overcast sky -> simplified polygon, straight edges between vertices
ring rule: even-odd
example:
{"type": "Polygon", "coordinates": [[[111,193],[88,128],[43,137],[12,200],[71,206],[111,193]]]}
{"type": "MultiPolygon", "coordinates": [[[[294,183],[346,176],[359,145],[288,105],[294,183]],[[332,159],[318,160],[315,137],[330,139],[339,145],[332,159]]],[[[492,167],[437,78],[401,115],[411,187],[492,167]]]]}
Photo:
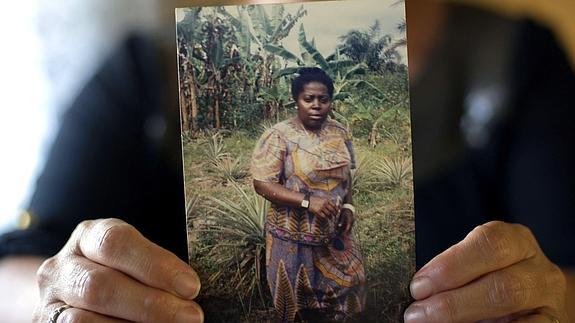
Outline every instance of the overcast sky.
{"type": "MultiPolygon", "coordinates": [[[[379,20],[382,28],[383,33],[392,35],[392,37],[397,37],[401,36],[397,30],[397,26],[404,18],[404,5],[402,4],[391,6],[397,0],[355,0],[351,1],[336,1],[309,3],[302,4],[309,14],[300,20],[304,25],[309,41],[314,36],[316,45],[322,54],[326,56],[333,53],[338,42],[338,37],[353,29],[365,30],[377,20],[379,20]]],[[[296,31],[291,33],[284,43],[285,47],[299,53],[299,45],[297,41],[297,32],[300,28],[298,23],[296,31]]],[[[291,11],[296,11],[301,4],[287,4],[285,8],[291,11]]]]}
{"type": "MultiPolygon", "coordinates": [[[[379,20],[383,33],[391,35],[395,39],[403,37],[396,28],[404,19],[405,14],[404,3],[393,5],[397,0],[349,0],[345,1],[330,1],[284,4],[287,11],[294,14],[302,4],[308,14],[301,19],[287,38],[283,40],[283,46],[296,54],[300,52],[297,36],[301,23],[303,23],[309,40],[315,38],[316,46],[324,56],[332,54],[338,42],[338,37],[353,29],[365,30],[377,20],[379,20]]],[[[405,61],[405,48],[401,48],[400,52],[405,61]]],[[[263,5],[268,13],[271,13],[270,5],[263,5]]],[[[232,7],[227,9],[231,13],[238,12],[232,7]]],[[[179,10],[178,18],[183,18],[183,13],[179,10]]]]}

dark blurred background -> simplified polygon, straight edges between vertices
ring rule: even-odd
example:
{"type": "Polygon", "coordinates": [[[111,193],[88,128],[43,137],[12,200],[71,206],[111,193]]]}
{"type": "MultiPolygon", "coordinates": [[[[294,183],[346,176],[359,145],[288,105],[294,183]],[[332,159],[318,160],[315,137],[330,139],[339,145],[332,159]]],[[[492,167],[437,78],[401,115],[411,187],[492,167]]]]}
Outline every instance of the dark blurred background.
{"type": "Polygon", "coordinates": [[[59,118],[103,61],[130,32],[137,31],[150,35],[168,48],[175,42],[173,10],[175,1],[138,0],[128,1],[98,0],[59,0],[50,2],[32,0],[30,1],[5,3],[0,11],[0,38],[2,42],[0,57],[0,145],[1,152],[0,186],[0,233],[14,228],[18,223],[18,215],[27,204],[35,185],[35,180],[42,168],[59,123],[59,118]]]}

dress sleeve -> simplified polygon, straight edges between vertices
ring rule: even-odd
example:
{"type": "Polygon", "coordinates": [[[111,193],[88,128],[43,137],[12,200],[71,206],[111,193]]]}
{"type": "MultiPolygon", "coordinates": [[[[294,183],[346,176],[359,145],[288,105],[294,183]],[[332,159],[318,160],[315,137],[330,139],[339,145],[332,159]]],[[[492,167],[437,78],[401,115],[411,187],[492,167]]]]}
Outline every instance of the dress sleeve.
{"type": "Polygon", "coordinates": [[[270,129],[263,134],[256,145],[252,158],[251,168],[251,172],[253,179],[264,182],[268,182],[279,183],[283,176],[284,163],[287,150],[286,144],[280,133],[275,129],[270,129]]]}
{"type": "Polygon", "coordinates": [[[347,130],[345,130],[344,137],[346,148],[347,148],[350,155],[351,159],[350,169],[356,169],[356,162],[354,150],[353,145],[353,138],[351,134],[352,133],[347,130]]]}

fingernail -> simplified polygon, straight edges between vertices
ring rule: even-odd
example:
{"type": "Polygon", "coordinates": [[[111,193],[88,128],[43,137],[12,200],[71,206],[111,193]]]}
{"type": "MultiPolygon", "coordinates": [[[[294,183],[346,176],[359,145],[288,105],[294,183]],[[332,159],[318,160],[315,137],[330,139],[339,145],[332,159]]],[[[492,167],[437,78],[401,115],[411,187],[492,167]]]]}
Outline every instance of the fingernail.
{"type": "Polygon", "coordinates": [[[404,314],[404,322],[407,323],[422,323],[426,322],[426,318],[425,311],[421,306],[413,305],[408,308],[404,314]]]}
{"type": "Polygon", "coordinates": [[[201,288],[201,284],[198,276],[194,273],[186,273],[182,272],[177,276],[175,280],[175,284],[174,288],[179,295],[187,299],[193,299],[197,297],[201,288]]]}
{"type": "Polygon", "coordinates": [[[178,312],[175,318],[176,323],[203,323],[204,321],[204,314],[200,307],[198,305],[194,306],[187,307],[178,312]]]}
{"type": "Polygon", "coordinates": [[[410,286],[410,290],[411,294],[414,299],[419,300],[429,297],[433,293],[433,289],[431,280],[428,277],[425,276],[416,278],[411,282],[410,286]]]}

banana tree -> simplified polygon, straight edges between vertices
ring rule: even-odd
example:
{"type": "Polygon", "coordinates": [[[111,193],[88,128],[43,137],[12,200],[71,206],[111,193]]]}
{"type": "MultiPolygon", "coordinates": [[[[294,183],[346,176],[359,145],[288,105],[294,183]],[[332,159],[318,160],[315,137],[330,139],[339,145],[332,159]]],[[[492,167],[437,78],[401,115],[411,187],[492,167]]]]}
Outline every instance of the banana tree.
{"type": "Polygon", "coordinates": [[[365,74],[368,65],[361,63],[357,64],[352,60],[342,58],[338,50],[334,53],[326,57],[319,52],[314,43],[307,40],[305,29],[301,23],[298,37],[298,41],[302,51],[301,55],[296,55],[280,45],[265,45],[264,49],[283,58],[287,65],[292,65],[279,70],[274,73],[273,77],[277,78],[293,76],[301,67],[308,66],[317,66],[323,69],[334,81],[334,101],[342,101],[351,96],[349,91],[359,88],[366,88],[380,98],[385,94],[375,85],[360,78],[359,75],[365,74]]]}
{"type": "Polygon", "coordinates": [[[190,130],[194,132],[198,130],[198,116],[199,112],[198,103],[198,85],[196,76],[199,72],[197,60],[193,58],[194,49],[193,42],[201,34],[202,18],[200,14],[202,8],[191,8],[186,11],[184,18],[177,24],[178,50],[179,82],[180,82],[180,104],[182,123],[182,130],[186,132],[190,130]]]}
{"type": "Polygon", "coordinates": [[[371,148],[377,147],[380,130],[385,122],[389,124],[389,119],[398,113],[399,106],[387,107],[383,100],[377,98],[369,100],[360,100],[356,95],[346,100],[346,107],[340,111],[335,112],[336,118],[344,122],[346,126],[352,133],[358,125],[366,125],[369,133],[368,138],[368,143],[371,148]]]}
{"type": "Polygon", "coordinates": [[[282,119],[286,119],[288,116],[287,110],[294,107],[295,105],[289,94],[289,87],[287,83],[284,79],[280,79],[276,82],[270,87],[260,89],[259,98],[265,105],[270,107],[270,117],[275,118],[275,121],[278,122],[282,119]],[[281,113],[283,110],[283,114],[281,113]]]}
{"type": "Polygon", "coordinates": [[[192,52],[188,54],[195,63],[195,76],[196,84],[201,93],[201,97],[208,108],[206,121],[214,128],[219,129],[223,126],[222,119],[223,110],[230,98],[230,87],[226,85],[231,82],[233,72],[241,58],[237,54],[237,48],[235,36],[226,17],[220,14],[218,7],[206,9],[200,20],[195,23],[201,31],[195,34],[187,34],[189,46],[192,52]]]}
{"type": "Polygon", "coordinates": [[[262,106],[262,111],[265,117],[278,117],[281,111],[286,107],[280,89],[285,87],[272,77],[274,71],[280,68],[275,54],[262,50],[266,45],[278,45],[284,38],[288,36],[298,20],[307,14],[306,10],[301,6],[292,14],[287,12],[282,4],[271,6],[271,13],[262,6],[238,6],[236,16],[222,8],[220,13],[227,16],[234,28],[238,42],[238,53],[242,58],[244,89],[255,89],[255,95],[262,106]]]}

